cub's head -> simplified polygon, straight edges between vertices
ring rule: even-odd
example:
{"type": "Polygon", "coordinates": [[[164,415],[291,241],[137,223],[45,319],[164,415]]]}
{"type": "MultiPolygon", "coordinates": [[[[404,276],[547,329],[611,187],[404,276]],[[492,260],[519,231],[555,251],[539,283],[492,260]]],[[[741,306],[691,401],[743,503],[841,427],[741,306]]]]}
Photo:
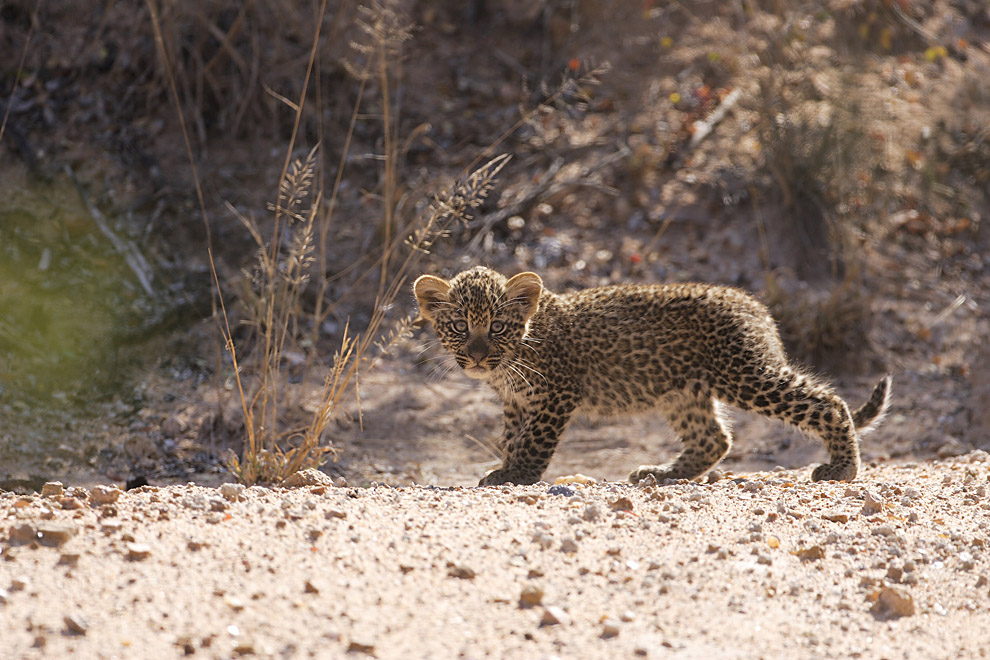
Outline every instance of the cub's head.
{"type": "Polygon", "coordinates": [[[508,279],[495,271],[482,267],[476,267],[447,280],[428,275],[421,276],[413,284],[421,315],[431,323],[437,336],[445,348],[452,353],[458,363],[471,378],[484,379],[499,368],[509,368],[517,355],[527,331],[527,323],[537,309],[542,289],[542,280],[535,273],[525,272],[508,279]]]}

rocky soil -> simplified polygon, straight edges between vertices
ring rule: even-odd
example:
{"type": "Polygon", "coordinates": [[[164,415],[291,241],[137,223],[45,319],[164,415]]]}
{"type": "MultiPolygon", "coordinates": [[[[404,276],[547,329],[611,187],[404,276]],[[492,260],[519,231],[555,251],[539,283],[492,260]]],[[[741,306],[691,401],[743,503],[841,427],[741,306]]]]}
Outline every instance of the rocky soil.
{"type": "Polygon", "coordinates": [[[180,657],[574,658],[619,657],[692,658],[978,658],[990,653],[985,625],[990,607],[990,498],[990,459],[979,451],[948,461],[871,466],[857,483],[809,483],[806,470],[716,474],[708,483],[670,482],[665,485],[565,482],[524,487],[442,488],[420,486],[355,488],[329,483],[325,475],[311,474],[295,488],[147,486],[123,493],[114,488],[46,486],[43,495],[0,494],[0,630],[5,658],[157,658],[180,657]]]}

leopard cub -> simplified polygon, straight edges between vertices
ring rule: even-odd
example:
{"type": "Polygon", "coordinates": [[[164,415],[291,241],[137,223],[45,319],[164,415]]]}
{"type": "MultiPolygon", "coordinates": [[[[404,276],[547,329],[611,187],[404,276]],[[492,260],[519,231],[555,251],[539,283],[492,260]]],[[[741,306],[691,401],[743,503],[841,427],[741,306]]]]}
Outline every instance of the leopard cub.
{"type": "Polygon", "coordinates": [[[724,403],[761,413],[821,437],[831,461],[814,469],[812,480],[853,480],[861,467],[858,436],[873,426],[887,411],[891,379],[884,377],[875,387],[869,400],[853,413],[831,387],[789,365],[773,318],[765,307],[740,289],[704,284],[618,285],[560,294],[546,290],[539,275],[528,271],[508,278],[488,268],[476,267],[447,280],[424,274],[413,284],[421,315],[430,322],[439,339],[469,377],[489,383],[504,404],[503,465],[485,475],[480,485],[539,482],[573,413],[607,416],[660,409],[684,444],[683,451],[668,465],[642,465],[628,476],[634,484],[651,474],[658,480],[699,478],[728,453],[732,440],[721,408],[724,403]]]}

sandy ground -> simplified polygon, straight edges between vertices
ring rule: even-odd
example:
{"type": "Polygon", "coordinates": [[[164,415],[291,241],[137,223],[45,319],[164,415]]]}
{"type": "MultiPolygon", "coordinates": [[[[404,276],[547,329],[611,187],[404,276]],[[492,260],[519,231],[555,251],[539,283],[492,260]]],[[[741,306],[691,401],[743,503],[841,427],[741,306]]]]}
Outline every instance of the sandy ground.
{"type": "Polygon", "coordinates": [[[807,470],[718,474],[715,483],[673,483],[657,486],[610,483],[481,488],[303,486],[292,489],[183,486],[145,487],[124,493],[100,487],[30,496],[0,493],[0,634],[3,658],[129,658],[208,657],[548,658],[645,657],[668,658],[978,658],[990,654],[985,625],[990,610],[989,501],[990,459],[981,450],[951,460],[870,467],[855,484],[807,482],[807,470]]]}

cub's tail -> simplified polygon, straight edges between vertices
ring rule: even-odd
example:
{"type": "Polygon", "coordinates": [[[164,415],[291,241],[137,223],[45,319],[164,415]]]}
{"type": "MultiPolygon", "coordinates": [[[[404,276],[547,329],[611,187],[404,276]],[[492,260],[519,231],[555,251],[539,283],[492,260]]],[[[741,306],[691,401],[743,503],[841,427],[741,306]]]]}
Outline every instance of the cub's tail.
{"type": "Polygon", "coordinates": [[[870,430],[884,418],[888,411],[891,386],[891,376],[885,376],[874,388],[868,401],[852,413],[852,417],[855,428],[859,434],[870,430]]]}

